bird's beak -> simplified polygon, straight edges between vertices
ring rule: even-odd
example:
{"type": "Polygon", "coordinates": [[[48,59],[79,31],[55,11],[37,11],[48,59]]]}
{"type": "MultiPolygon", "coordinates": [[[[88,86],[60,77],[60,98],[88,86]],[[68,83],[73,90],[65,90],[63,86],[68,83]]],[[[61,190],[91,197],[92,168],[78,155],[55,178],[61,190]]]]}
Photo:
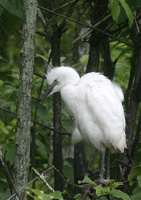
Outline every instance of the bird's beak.
{"type": "Polygon", "coordinates": [[[53,90],[53,88],[57,85],[57,81],[55,80],[47,89],[40,102],[43,102],[47,96],[49,96],[53,90]]]}

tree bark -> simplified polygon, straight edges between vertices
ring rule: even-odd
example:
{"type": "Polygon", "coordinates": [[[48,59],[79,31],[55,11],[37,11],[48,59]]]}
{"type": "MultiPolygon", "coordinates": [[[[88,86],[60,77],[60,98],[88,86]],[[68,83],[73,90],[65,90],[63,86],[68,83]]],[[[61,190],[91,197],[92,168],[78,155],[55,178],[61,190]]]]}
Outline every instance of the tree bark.
{"type": "Polygon", "coordinates": [[[139,103],[141,100],[141,86],[140,88],[141,84],[141,49],[138,50],[137,60],[137,64],[135,74],[135,78],[133,88],[131,92],[130,102],[129,109],[129,117],[127,121],[127,135],[128,145],[129,151],[132,144],[133,138],[133,133],[135,125],[136,117],[139,103]]]}
{"type": "MultiPolygon", "coordinates": [[[[24,0],[23,3],[23,19],[22,36],[21,59],[21,72],[20,76],[19,95],[19,99],[17,115],[17,119],[16,140],[16,150],[15,154],[14,171],[13,173],[14,185],[17,192],[22,187],[28,182],[28,173],[30,154],[30,138],[31,116],[31,109],[32,87],[33,74],[34,58],[34,45],[35,39],[36,23],[37,1],[35,0],[24,0]]],[[[21,200],[25,200],[27,199],[25,190],[23,190],[19,193],[18,194],[21,200]]],[[[16,200],[19,199],[18,197],[15,197],[16,200]]]]}
{"type": "MultiPolygon", "coordinates": [[[[89,41],[90,47],[89,54],[89,58],[86,73],[95,71],[95,72],[99,71],[99,64],[100,52],[100,48],[101,42],[104,37],[106,37],[102,35],[104,34],[94,31],[93,31],[91,35],[89,41]]],[[[108,1],[103,0],[101,1],[97,0],[93,0],[92,2],[91,0],[91,22],[93,26],[94,24],[94,23],[100,20],[105,15],[103,14],[107,12],[108,5],[108,1]],[[94,8],[93,5],[93,1],[94,3],[94,8]]],[[[105,23],[102,23],[100,26],[103,31],[103,27],[105,26],[105,23]]]]}
{"type": "Polygon", "coordinates": [[[106,76],[111,80],[113,80],[115,68],[115,64],[113,62],[112,64],[111,56],[111,52],[110,48],[109,37],[107,36],[105,36],[105,38],[102,44],[103,48],[103,52],[104,64],[103,69],[104,67],[104,75],[106,76]]]}
{"type": "MultiPolygon", "coordinates": [[[[62,174],[62,136],[54,131],[53,134],[53,163],[56,169],[57,168],[62,174]]],[[[52,62],[53,66],[60,66],[60,36],[59,36],[57,24],[55,25],[54,26],[54,32],[52,37],[51,38],[51,42],[52,58],[52,62]]],[[[59,130],[61,129],[61,101],[60,94],[58,93],[53,95],[53,125],[54,129],[59,130]]],[[[63,186],[62,179],[59,174],[55,171],[54,172],[54,189],[57,190],[61,191],[63,190],[63,186]]]]}

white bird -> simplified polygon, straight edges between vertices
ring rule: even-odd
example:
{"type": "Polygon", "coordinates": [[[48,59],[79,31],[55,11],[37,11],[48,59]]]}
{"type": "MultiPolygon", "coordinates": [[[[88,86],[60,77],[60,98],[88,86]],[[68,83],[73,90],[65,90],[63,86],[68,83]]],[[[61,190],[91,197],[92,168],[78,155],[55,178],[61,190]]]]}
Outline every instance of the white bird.
{"type": "MultiPolygon", "coordinates": [[[[104,182],[104,171],[105,149],[108,148],[119,151],[123,153],[125,148],[127,148],[126,144],[125,125],[125,120],[124,111],[122,106],[122,102],[124,98],[121,88],[116,84],[112,82],[106,77],[99,73],[92,72],[86,74],[80,78],[78,74],[74,69],[70,67],[66,67],[62,66],[51,69],[47,72],[46,76],[49,86],[43,97],[41,101],[43,101],[47,96],[52,94],[56,92],[60,92],[62,98],[69,109],[73,113],[75,120],[75,126],[74,130],[72,134],[72,142],[75,144],[82,141],[88,145],[94,146],[102,152],[102,158],[100,164],[100,182],[104,182]]],[[[107,179],[109,179],[109,176],[107,172],[107,179]]]]}

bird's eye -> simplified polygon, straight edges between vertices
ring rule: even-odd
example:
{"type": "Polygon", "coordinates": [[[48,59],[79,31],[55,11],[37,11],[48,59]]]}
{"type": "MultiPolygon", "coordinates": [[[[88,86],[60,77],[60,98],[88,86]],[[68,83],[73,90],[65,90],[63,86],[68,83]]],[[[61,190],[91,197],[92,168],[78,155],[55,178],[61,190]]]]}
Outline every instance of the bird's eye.
{"type": "Polygon", "coordinates": [[[54,84],[54,86],[58,84],[58,82],[56,78],[52,83],[53,86],[54,84]]]}
{"type": "Polygon", "coordinates": [[[54,83],[58,84],[57,78],[56,80],[55,78],[54,83]]]}

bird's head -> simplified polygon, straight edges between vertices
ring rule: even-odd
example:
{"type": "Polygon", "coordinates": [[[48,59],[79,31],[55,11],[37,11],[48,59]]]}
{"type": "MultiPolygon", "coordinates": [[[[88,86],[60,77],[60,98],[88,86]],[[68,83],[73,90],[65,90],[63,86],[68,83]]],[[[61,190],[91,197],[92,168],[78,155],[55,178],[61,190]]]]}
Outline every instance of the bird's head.
{"type": "Polygon", "coordinates": [[[73,85],[77,85],[79,82],[80,78],[78,74],[74,69],[70,67],[66,67],[62,66],[63,67],[58,67],[50,69],[48,71],[46,75],[47,81],[49,86],[47,90],[41,100],[42,101],[48,96],[54,93],[59,92],[60,92],[60,90],[64,87],[69,84],[73,85]]]}

